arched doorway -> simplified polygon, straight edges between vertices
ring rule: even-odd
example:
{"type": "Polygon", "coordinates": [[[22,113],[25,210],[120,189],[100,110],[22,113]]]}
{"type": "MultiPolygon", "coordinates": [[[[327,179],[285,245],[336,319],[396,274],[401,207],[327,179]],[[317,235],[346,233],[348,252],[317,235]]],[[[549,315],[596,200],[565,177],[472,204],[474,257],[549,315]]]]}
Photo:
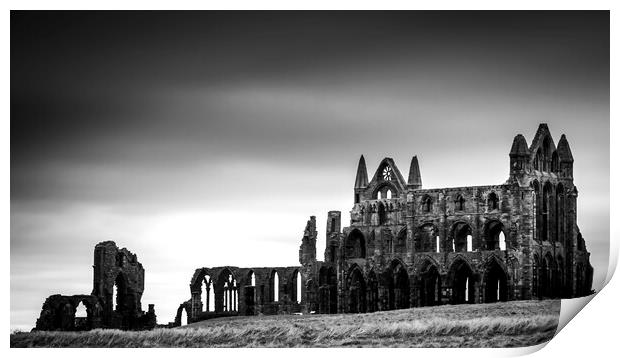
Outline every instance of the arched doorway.
{"type": "Polygon", "coordinates": [[[452,304],[475,303],[475,277],[473,271],[467,262],[459,258],[452,263],[449,273],[449,278],[451,282],[452,295],[451,300],[452,304]]]}
{"type": "Polygon", "coordinates": [[[501,301],[507,301],[508,297],[508,278],[504,269],[498,264],[496,260],[492,259],[485,269],[484,279],[485,287],[485,303],[491,303],[501,301]]]}
{"type": "Polygon", "coordinates": [[[410,307],[410,291],[409,276],[405,267],[400,261],[393,261],[390,267],[385,273],[388,292],[388,309],[402,309],[410,307]]]}
{"type": "Polygon", "coordinates": [[[374,271],[370,271],[368,275],[367,286],[367,312],[374,312],[378,310],[378,302],[379,298],[378,291],[378,281],[376,275],[374,271]]]}
{"type": "Polygon", "coordinates": [[[420,306],[432,306],[440,304],[441,290],[440,276],[437,267],[428,260],[423,266],[423,268],[420,273],[420,306]]]}
{"type": "Polygon", "coordinates": [[[348,304],[347,311],[350,313],[361,313],[366,312],[366,284],[363,275],[361,271],[357,266],[350,272],[348,282],[348,304]]]}

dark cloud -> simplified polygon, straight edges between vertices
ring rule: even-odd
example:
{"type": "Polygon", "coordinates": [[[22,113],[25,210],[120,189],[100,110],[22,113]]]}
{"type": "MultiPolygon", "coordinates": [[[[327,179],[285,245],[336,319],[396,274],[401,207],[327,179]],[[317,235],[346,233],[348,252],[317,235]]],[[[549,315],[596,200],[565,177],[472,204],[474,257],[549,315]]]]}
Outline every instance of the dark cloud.
{"type": "Polygon", "coordinates": [[[63,293],[79,289],[74,283],[89,271],[94,243],[113,238],[139,254],[148,270],[146,302],[156,302],[162,322],[173,317],[174,303],[186,297],[186,282],[195,267],[230,263],[241,265],[294,265],[300,236],[308,215],[317,215],[321,227],[328,209],[342,210],[346,222],[357,160],[364,153],[371,174],[383,156],[393,157],[404,174],[412,155],[418,154],[425,188],[502,183],[508,176],[508,153],[514,135],[521,132],[530,143],[539,122],[547,122],[556,141],[566,132],[575,156],[575,180],[580,190],[580,226],[589,246],[598,278],[607,263],[609,227],[609,12],[64,12],[11,12],[11,271],[12,325],[32,325],[47,291],[24,283],[36,281],[38,275],[27,267],[35,261],[45,273],[48,285],[63,293]],[[247,247],[247,252],[225,256],[227,243],[247,247]],[[236,222],[243,222],[254,231],[250,238],[236,222]],[[188,257],[182,246],[200,247],[188,257]],[[167,290],[169,281],[181,282],[167,290]]]}

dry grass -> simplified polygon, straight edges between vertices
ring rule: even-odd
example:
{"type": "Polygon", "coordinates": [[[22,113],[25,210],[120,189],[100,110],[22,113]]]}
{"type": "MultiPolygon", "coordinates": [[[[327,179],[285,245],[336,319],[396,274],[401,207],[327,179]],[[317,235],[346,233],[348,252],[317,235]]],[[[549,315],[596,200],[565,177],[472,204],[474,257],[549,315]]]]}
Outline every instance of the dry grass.
{"type": "Polygon", "coordinates": [[[441,306],[361,314],[288,316],[272,316],[221,318],[200,322],[174,329],[161,329],[139,332],[124,332],[116,330],[95,330],[88,332],[39,332],[10,334],[11,347],[518,347],[538,344],[550,340],[553,336],[557,327],[560,309],[560,300],[550,301],[525,301],[476,305],[441,306]]]}

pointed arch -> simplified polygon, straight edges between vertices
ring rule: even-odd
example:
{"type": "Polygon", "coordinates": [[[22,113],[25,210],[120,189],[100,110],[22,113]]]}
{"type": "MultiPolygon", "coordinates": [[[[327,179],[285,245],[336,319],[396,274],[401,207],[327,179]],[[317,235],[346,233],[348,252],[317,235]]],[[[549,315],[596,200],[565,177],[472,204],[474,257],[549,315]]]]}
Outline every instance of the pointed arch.
{"type": "Polygon", "coordinates": [[[202,311],[205,312],[209,312],[210,304],[211,304],[210,299],[212,292],[211,287],[212,289],[212,282],[210,276],[205,274],[201,281],[200,290],[200,297],[202,305],[202,311]]]}
{"type": "Polygon", "coordinates": [[[421,206],[422,212],[428,213],[432,212],[433,206],[433,201],[430,195],[426,194],[427,195],[424,195],[421,201],[421,206]]]}
{"type": "Polygon", "coordinates": [[[504,227],[503,223],[498,220],[490,220],[485,223],[483,233],[484,231],[484,242],[486,250],[496,250],[500,249],[500,234],[503,234],[505,239],[504,227]]]}
{"type": "Polygon", "coordinates": [[[352,313],[362,313],[366,312],[366,283],[361,269],[357,265],[353,265],[349,270],[347,277],[347,312],[352,313]]]}
{"type": "Polygon", "coordinates": [[[359,229],[353,229],[347,236],[345,243],[345,257],[350,259],[353,258],[366,258],[366,240],[364,235],[359,229]]]}
{"type": "Polygon", "coordinates": [[[459,255],[454,260],[450,266],[447,277],[452,293],[451,302],[452,304],[475,303],[475,289],[476,285],[474,272],[470,264],[467,262],[465,258],[459,255]]]}
{"type": "Polygon", "coordinates": [[[552,227],[552,217],[553,205],[555,200],[553,193],[553,187],[549,181],[546,181],[543,186],[542,205],[542,214],[541,212],[542,220],[541,237],[542,241],[548,241],[552,239],[552,235],[550,235],[552,227]]]}
{"type": "Polygon", "coordinates": [[[533,254],[532,271],[532,292],[534,297],[541,297],[540,276],[540,264],[541,266],[540,260],[537,254],[533,254]]]}
{"type": "Polygon", "coordinates": [[[558,297],[565,298],[565,279],[564,260],[562,255],[557,255],[556,260],[556,270],[554,284],[554,297],[558,297]]]}
{"type": "Polygon", "coordinates": [[[300,271],[296,268],[291,274],[289,281],[291,284],[289,288],[289,295],[292,302],[297,303],[301,303],[302,299],[302,277],[300,271]]]}
{"type": "Polygon", "coordinates": [[[402,254],[406,253],[407,232],[407,228],[403,227],[399,232],[397,236],[394,252],[402,254]]]}
{"type": "Polygon", "coordinates": [[[270,279],[269,283],[270,288],[269,295],[269,301],[272,302],[278,302],[280,298],[280,278],[277,270],[273,269],[270,274],[270,279]]]}
{"type": "Polygon", "coordinates": [[[465,252],[473,250],[472,237],[472,233],[473,231],[470,225],[466,222],[462,221],[457,221],[459,222],[454,223],[450,232],[451,241],[448,246],[448,251],[461,252],[465,252]]]}
{"type": "Polygon", "coordinates": [[[256,293],[256,275],[253,269],[249,269],[246,274],[244,282],[246,286],[243,286],[243,300],[245,308],[245,315],[255,315],[256,293]]]}
{"type": "Polygon", "coordinates": [[[499,199],[498,195],[494,192],[490,192],[487,197],[487,211],[491,211],[498,210],[499,208],[499,199]]]}
{"type": "Polygon", "coordinates": [[[384,202],[379,202],[377,208],[378,224],[381,225],[385,225],[387,222],[387,218],[385,206],[383,203],[384,202]]]}
{"type": "Polygon", "coordinates": [[[544,292],[544,297],[548,297],[551,298],[556,297],[556,293],[554,288],[554,284],[556,281],[555,273],[556,275],[556,262],[553,256],[550,252],[547,252],[544,257],[543,264],[545,268],[544,275],[545,284],[543,287],[544,292]]]}
{"type": "Polygon", "coordinates": [[[234,272],[228,267],[224,267],[219,272],[216,277],[214,284],[215,300],[215,312],[233,312],[237,310],[237,299],[238,295],[237,278],[234,272]]]}
{"type": "Polygon", "coordinates": [[[508,275],[505,267],[492,255],[487,261],[485,265],[484,277],[483,280],[485,289],[484,291],[485,303],[490,303],[508,300],[508,275]]]}
{"type": "Polygon", "coordinates": [[[378,303],[379,299],[378,286],[379,288],[377,277],[373,269],[368,273],[367,286],[367,312],[374,312],[378,310],[378,303]]]}
{"type": "Polygon", "coordinates": [[[534,192],[534,196],[533,201],[535,213],[535,227],[536,227],[534,239],[539,242],[541,241],[541,237],[542,229],[541,231],[542,223],[542,201],[541,188],[539,183],[537,180],[533,180],[530,184],[534,192]]]}
{"type": "Polygon", "coordinates": [[[564,247],[568,247],[568,241],[566,237],[565,230],[566,220],[565,193],[564,186],[560,182],[556,188],[556,202],[555,206],[556,210],[555,220],[556,232],[556,242],[563,243],[564,247]]]}
{"type": "Polygon", "coordinates": [[[432,223],[425,223],[418,228],[414,236],[414,248],[416,252],[427,252],[436,251],[436,247],[437,242],[436,237],[438,233],[436,226],[432,223]]]}
{"type": "Polygon", "coordinates": [[[432,306],[440,304],[441,300],[441,281],[438,267],[436,263],[427,258],[424,261],[419,272],[420,282],[419,284],[420,298],[419,306],[432,306]]]}
{"type": "Polygon", "coordinates": [[[410,286],[409,275],[403,262],[399,259],[393,259],[387,269],[384,273],[385,281],[387,285],[388,301],[388,309],[402,309],[410,307],[410,286]]]}

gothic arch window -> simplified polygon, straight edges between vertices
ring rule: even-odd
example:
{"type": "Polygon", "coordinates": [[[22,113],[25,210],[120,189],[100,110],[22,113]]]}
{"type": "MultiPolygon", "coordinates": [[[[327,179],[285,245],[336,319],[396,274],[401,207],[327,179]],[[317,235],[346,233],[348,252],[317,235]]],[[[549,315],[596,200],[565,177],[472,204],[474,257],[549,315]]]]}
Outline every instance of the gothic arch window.
{"type": "Polygon", "coordinates": [[[554,151],[551,158],[551,171],[556,173],[559,172],[559,168],[558,157],[557,151],[554,151]]]}
{"type": "Polygon", "coordinates": [[[532,277],[533,275],[532,284],[533,296],[538,297],[540,297],[540,286],[539,277],[540,261],[538,257],[538,255],[534,254],[533,256],[532,277]]]}
{"type": "Polygon", "coordinates": [[[559,184],[556,189],[556,213],[555,217],[556,225],[557,241],[561,242],[568,248],[568,243],[565,236],[565,201],[564,188],[562,184],[559,184]]]}
{"type": "Polygon", "coordinates": [[[212,303],[210,299],[213,293],[211,279],[209,275],[205,275],[201,283],[201,289],[200,287],[201,296],[202,308],[204,312],[208,312],[210,307],[212,303]]]}
{"type": "Polygon", "coordinates": [[[545,171],[551,171],[552,153],[551,154],[552,149],[552,145],[551,140],[549,136],[546,136],[543,141],[543,157],[542,170],[545,171]]]}
{"type": "Polygon", "coordinates": [[[386,193],[386,199],[391,199],[392,197],[392,193],[390,189],[388,189],[386,193]]]}
{"type": "Polygon", "coordinates": [[[533,165],[535,170],[541,171],[542,169],[542,165],[543,157],[541,148],[538,148],[538,149],[535,156],[533,165]]]}
{"type": "Polygon", "coordinates": [[[464,252],[471,251],[471,237],[472,231],[471,226],[463,222],[459,222],[453,225],[451,236],[452,236],[452,251],[457,252],[464,252]]]}
{"type": "Polygon", "coordinates": [[[415,236],[415,243],[414,247],[416,252],[429,252],[437,250],[435,246],[437,242],[436,238],[437,236],[437,231],[434,225],[430,223],[421,226],[418,229],[415,236]]]}
{"type": "Polygon", "coordinates": [[[549,234],[552,227],[552,198],[553,200],[552,185],[547,181],[543,187],[542,210],[541,214],[542,218],[541,237],[542,241],[547,241],[552,238],[549,234]]]}
{"type": "Polygon", "coordinates": [[[541,236],[542,214],[542,202],[540,192],[540,187],[538,181],[533,180],[530,185],[532,187],[534,196],[533,201],[535,212],[535,223],[536,229],[534,238],[537,242],[541,240],[541,236]]]}
{"type": "Polygon", "coordinates": [[[492,220],[488,222],[484,225],[485,242],[486,250],[496,250],[500,249],[500,245],[501,235],[503,235],[503,225],[500,221],[496,220],[492,220]]]}
{"type": "Polygon", "coordinates": [[[379,202],[378,209],[377,209],[379,225],[383,225],[386,224],[387,220],[385,207],[383,203],[381,202],[379,202]]]}
{"type": "Polygon", "coordinates": [[[272,302],[278,302],[279,300],[279,277],[278,273],[274,270],[272,273],[270,282],[271,284],[271,294],[272,302]]]}
{"type": "Polygon", "coordinates": [[[427,196],[424,197],[422,201],[422,209],[423,211],[428,213],[432,211],[432,201],[431,197],[427,195],[427,196]]]}
{"type": "Polygon", "coordinates": [[[363,234],[358,230],[353,230],[347,237],[345,242],[346,258],[366,258],[366,247],[365,238],[363,234]]]}
{"type": "Polygon", "coordinates": [[[489,211],[493,210],[497,210],[499,207],[499,199],[496,193],[495,192],[491,192],[488,196],[487,205],[489,211]]]}
{"type": "Polygon", "coordinates": [[[456,199],[455,202],[455,207],[457,211],[463,211],[465,208],[465,200],[463,196],[459,194],[456,199]]]}

